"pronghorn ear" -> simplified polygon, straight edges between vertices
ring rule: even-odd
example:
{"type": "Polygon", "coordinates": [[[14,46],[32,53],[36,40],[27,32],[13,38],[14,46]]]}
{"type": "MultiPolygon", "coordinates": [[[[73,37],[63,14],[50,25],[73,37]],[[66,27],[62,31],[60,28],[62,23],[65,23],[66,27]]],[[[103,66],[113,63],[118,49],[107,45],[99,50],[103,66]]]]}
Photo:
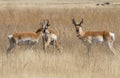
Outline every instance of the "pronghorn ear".
{"type": "Polygon", "coordinates": [[[75,26],[76,26],[76,23],[74,18],[73,17],[72,21],[75,26]]]}

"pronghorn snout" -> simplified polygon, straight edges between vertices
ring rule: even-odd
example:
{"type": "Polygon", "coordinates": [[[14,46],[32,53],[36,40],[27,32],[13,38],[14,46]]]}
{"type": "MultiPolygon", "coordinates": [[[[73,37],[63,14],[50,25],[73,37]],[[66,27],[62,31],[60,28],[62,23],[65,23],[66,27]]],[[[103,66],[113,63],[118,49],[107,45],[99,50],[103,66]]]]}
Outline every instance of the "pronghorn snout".
{"type": "Polygon", "coordinates": [[[79,33],[79,29],[76,29],[76,33],[79,33]]]}

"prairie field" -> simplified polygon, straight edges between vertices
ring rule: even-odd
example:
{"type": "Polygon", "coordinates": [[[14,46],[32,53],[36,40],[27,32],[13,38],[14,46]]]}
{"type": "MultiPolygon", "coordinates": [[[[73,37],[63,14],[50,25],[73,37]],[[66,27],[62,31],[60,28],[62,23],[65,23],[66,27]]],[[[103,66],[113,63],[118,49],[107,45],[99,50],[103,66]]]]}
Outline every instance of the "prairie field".
{"type": "Polygon", "coordinates": [[[31,7],[23,8],[9,7],[7,6],[6,8],[0,9],[0,35],[1,33],[0,40],[0,78],[119,78],[120,76],[120,30],[119,32],[120,26],[120,9],[115,7],[110,8],[104,7],[100,8],[96,7],[75,8],[77,7],[71,8],[56,8],[58,7],[50,8],[31,7]],[[7,55],[6,49],[8,48],[9,44],[8,38],[6,37],[10,34],[12,34],[15,32],[34,32],[39,28],[41,27],[40,24],[44,19],[49,19],[50,23],[50,29],[54,30],[57,34],[59,40],[63,48],[61,53],[60,54],[58,50],[53,51],[53,46],[49,46],[47,49],[47,53],[46,54],[43,50],[42,39],[39,40],[39,43],[31,47],[32,46],[17,46],[7,55]],[[83,17],[84,21],[83,26],[84,31],[101,31],[105,30],[110,31],[115,33],[116,39],[115,44],[114,42],[114,47],[117,51],[115,56],[112,53],[105,44],[94,44],[92,47],[91,55],[88,57],[87,49],[80,40],[76,37],[76,33],[74,25],[72,23],[72,19],[74,18],[79,22],[83,17]]]}

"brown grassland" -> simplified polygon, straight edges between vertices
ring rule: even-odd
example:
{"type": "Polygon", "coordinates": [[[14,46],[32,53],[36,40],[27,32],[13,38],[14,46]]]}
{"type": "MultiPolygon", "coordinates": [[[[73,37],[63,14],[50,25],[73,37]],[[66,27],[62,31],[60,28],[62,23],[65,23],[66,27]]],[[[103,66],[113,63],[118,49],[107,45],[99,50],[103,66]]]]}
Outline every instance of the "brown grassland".
{"type": "Polygon", "coordinates": [[[116,8],[112,7],[114,8],[58,8],[23,8],[8,8],[0,9],[0,62],[0,78],[119,78],[120,76],[120,52],[119,54],[120,48],[120,30],[119,32],[120,26],[120,8],[116,8]],[[42,48],[42,42],[41,38],[39,44],[34,45],[32,48],[29,46],[16,46],[11,52],[8,57],[7,54],[6,49],[8,48],[9,44],[7,37],[8,35],[13,33],[16,32],[28,32],[26,31],[34,32],[40,27],[42,27],[38,24],[44,20],[45,19],[49,19],[50,23],[50,28],[54,30],[57,34],[62,47],[63,47],[62,53],[59,53],[56,49],[54,53],[52,45],[48,47],[48,52],[46,53],[45,54],[42,48]],[[82,43],[76,36],[75,28],[72,22],[71,18],[75,18],[79,22],[83,17],[84,19],[83,29],[87,31],[88,30],[94,31],[97,30],[107,30],[115,33],[116,39],[114,46],[117,51],[117,55],[112,55],[112,54],[108,48],[104,45],[103,44],[99,45],[96,44],[92,46],[91,56],[89,58],[88,56],[86,48],[82,43]]]}

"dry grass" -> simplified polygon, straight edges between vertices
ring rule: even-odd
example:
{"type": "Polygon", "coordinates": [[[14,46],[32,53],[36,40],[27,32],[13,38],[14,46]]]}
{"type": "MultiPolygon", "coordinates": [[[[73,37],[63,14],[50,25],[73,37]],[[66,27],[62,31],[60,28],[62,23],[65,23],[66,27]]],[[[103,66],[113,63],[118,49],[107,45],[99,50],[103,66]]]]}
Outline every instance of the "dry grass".
{"type": "Polygon", "coordinates": [[[119,47],[120,43],[120,30],[119,32],[120,24],[120,9],[114,8],[98,8],[100,9],[94,8],[86,8],[60,9],[55,8],[53,9],[42,9],[38,8],[24,9],[6,8],[8,9],[1,9],[0,12],[0,34],[1,32],[0,41],[0,77],[3,78],[119,78],[120,76],[120,55],[119,51],[120,51],[119,47]],[[42,47],[41,41],[40,39],[40,43],[35,45],[32,49],[28,46],[18,46],[15,48],[13,50],[7,58],[6,52],[9,42],[8,43],[7,35],[16,32],[20,32],[29,31],[33,32],[40,27],[39,23],[43,21],[45,19],[50,19],[51,29],[55,30],[62,45],[64,49],[62,54],[58,53],[58,50],[54,53],[51,46],[48,48],[49,52],[47,54],[43,52],[42,47]],[[87,56],[87,52],[86,48],[76,36],[75,29],[71,21],[72,18],[76,18],[77,22],[78,21],[82,18],[84,18],[84,30],[108,30],[114,32],[116,35],[116,40],[114,46],[118,52],[116,56],[113,56],[111,52],[109,50],[105,45],[93,45],[91,55],[90,57],[87,56]]]}

